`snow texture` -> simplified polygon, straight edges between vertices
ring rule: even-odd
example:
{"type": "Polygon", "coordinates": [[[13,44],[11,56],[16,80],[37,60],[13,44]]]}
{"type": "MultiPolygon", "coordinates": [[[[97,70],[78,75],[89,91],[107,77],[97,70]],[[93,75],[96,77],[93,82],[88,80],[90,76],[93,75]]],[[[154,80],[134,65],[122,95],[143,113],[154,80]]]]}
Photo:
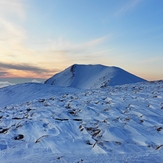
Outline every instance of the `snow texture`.
{"type": "MultiPolygon", "coordinates": [[[[163,81],[156,81],[154,82],[145,82],[121,85],[113,86],[107,86],[102,88],[82,90],[78,89],[57,87],[46,84],[30,83],[6,87],[0,89],[1,106],[0,107],[0,162],[4,163],[15,162],[78,162],[82,163],[95,162],[163,162],[163,81]]],[[[71,76],[68,69],[63,73],[67,74],[67,80],[63,81],[63,85],[70,83],[75,86],[77,78],[72,81],[69,80],[71,76]]],[[[91,80],[84,88],[91,87],[94,75],[91,80]]],[[[108,72],[104,67],[100,66],[103,73],[108,72]]],[[[113,74],[113,67],[109,73],[113,74]]],[[[78,86],[83,86],[81,82],[78,86]]],[[[60,75],[64,74],[58,74],[58,80],[60,75]]],[[[93,71],[90,67],[90,72],[93,71]]],[[[100,78],[102,74],[97,77],[100,78]]],[[[84,67],[79,67],[79,69],[84,67]]]]}

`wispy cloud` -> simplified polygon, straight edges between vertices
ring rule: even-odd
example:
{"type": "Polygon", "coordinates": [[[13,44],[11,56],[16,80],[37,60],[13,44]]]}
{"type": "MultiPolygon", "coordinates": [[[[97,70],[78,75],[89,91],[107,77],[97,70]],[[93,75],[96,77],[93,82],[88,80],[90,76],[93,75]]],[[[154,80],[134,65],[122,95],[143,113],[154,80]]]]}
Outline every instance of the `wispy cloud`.
{"type": "MultiPolygon", "coordinates": [[[[12,76],[18,74],[18,77],[20,74],[24,74],[25,76],[29,75],[39,75],[49,73],[51,71],[45,68],[41,68],[38,66],[34,66],[34,65],[38,64],[33,62],[37,61],[37,59],[33,61],[30,56],[34,56],[34,52],[29,48],[28,49],[25,45],[25,41],[29,40],[28,39],[26,32],[21,22],[25,20],[25,12],[24,5],[25,1],[23,0],[0,0],[0,30],[1,28],[0,37],[0,59],[1,57],[0,67],[3,72],[1,72],[1,77],[7,77],[12,76]],[[26,63],[23,62],[25,61],[26,63]]],[[[33,59],[35,58],[37,57],[33,57],[33,59]]],[[[54,73],[56,72],[54,69],[54,73]]]]}
{"type": "Polygon", "coordinates": [[[49,45],[47,49],[48,50],[50,50],[54,52],[63,54],[63,53],[67,54],[70,53],[72,54],[85,51],[90,50],[90,49],[100,45],[101,44],[111,37],[111,35],[106,35],[108,36],[105,36],[98,38],[82,43],[76,43],[60,38],[54,41],[53,40],[49,40],[49,42],[47,44],[49,45]]]}
{"type": "Polygon", "coordinates": [[[5,71],[1,72],[0,71],[0,76],[3,77],[7,77],[5,76],[11,75],[10,72],[10,70],[17,70],[24,71],[29,73],[30,72],[35,74],[39,74],[42,75],[48,73],[52,73],[52,74],[57,72],[60,70],[56,69],[53,69],[49,70],[51,69],[42,68],[38,66],[35,66],[30,64],[24,63],[25,64],[16,63],[18,64],[14,63],[16,64],[8,63],[4,63],[0,62],[0,68],[5,71]]]}
{"type": "MultiPolygon", "coordinates": [[[[74,63],[79,63],[82,61],[84,61],[82,57],[86,56],[85,61],[87,60],[88,61],[84,63],[91,62],[90,58],[99,58],[99,54],[100,55],[103,53],[108,54],[108,51],[112,50],[112,47],[110,50],[109,46],[107,49],[103,49],[102,52],[100,46],[104,44],[103,43],[107,42],[113,36],[111,35],[107,35],[102,37],[97,38],[87,41],[79,43],[74,42],[60,38],[56,40],[50,40],[45,44],[47,45],[45,49],[39,52],[43,55],[46,54],[47,57],[46,58],[53,60],[53,64],[58,65],[59,63],[61,68],[61,66],[64,68],[74,63]],[[89,61],[88,59],[89,57],[89,61]]],[[[45,58],[44,62],[46,60],[45,58]]]]}
{"type": "Polygon", "coordinates": [[[90,41],[85,43],[86,44],[80,45],[83,46],[85,49],[85,47],[89,47],[87,48],[98,45],[102,43],[111,37],[111,35],[106,35],[108,36],[104,36],[90,41]]]}
{"type": "Polygon", "coordinates": [[[8,72],[2,72],[4,71],[0,72],[0,77],[3,77],[8,75],[8,72]]]}
{"type": "Polygon", "coordinates": [[[1,17],[3,16],[8,17],[15,16],[20,18],[23,19],[25,18],[24,8],[23,7],[23,3],[26,1],[22,0],[0,0],[0,11],[1,17]]]}
{"type": "MultiPolygon", "coordinates": [[[[29,39],[26,34],[25,30],[20,24],[16,24],[6,18],[0,16],[0,25],[1,29],[0,38],[0,53],[1,61],[4,63],[8,63],[6,62],[13,63],[17,63],[18,67],[12,64],[6,66],[6,67],[15,69],[19,70],[19,68],[24,71],[29,70],[30,66],[24,69],[24,63],[22,67],[22,63],[25,61],[34,65],[36,64],[45,67],[50,70],[56,67],[61,70],[65,68],[67,66],[73,63],[74,59],[71,58],[76,58],[77,55],[82,55],[89,52],[94,50],[96,48],[101,44],[106,41],[112,36],[110,35],[109,35],[93,39],[92,40],[81,43],[72,42],[72,41],[61,38],[59,38],[55,40],[51,39],[47,40],[44,41],[44,45],[42,46],[39,45],[40,48],[36,50],[32,50],[32,48],[26,46],[25,44],[29,39]]],[[[39,70],[35,69],[35,73],[39,73],[39,70]]],[[[55,73],[56,71],[52,72],[55,73]]]]}
{"type": "Polygon", "coordinates": [[[6,36],[6,39],[8,39],[11,38],[9,39],[15,38],[13,39],[20,37],[18,38],[23,38],[21,39],[25,38],[25,32],[22,27],[19,26],[14,23],[10,20],[8,20],[4,18],[0,18],[0,21],[1,27],[5,33],[5,34],[8,33],[6,34],[8,35],[3,35],[5,39],[5,36],[6,36]]]}
{"type": "MultiPolygon", "coordinates": [[[[24,20],[25,15],[24,8],[23,4],[24,0],[0,0],[0,31],[1,29],[0,36],[0,54],[1,60],[6,60],[8,59],[7,56],[14,56],[15,53],[19,54],[18,50],[21,48],[21,49],[25,48],[23,46],[23,43],[26,38],[26,33],[22,25],[21,26],[21,21],[24,20]]],[[[23,54],[25,54],[21,52],[23,51],[20,52],[23,54]]]]}
{"type": "Polygon", "coordinates": [[[159,57],[155,57],[149,58],[145,60],[140,61],[139,63],[143,64],[152,63],[157,63],[159,61],[160,62],[161,61],[162,62],[163,61],[163,57],[161,56],[157,56],[159,57]]]}
{"type": "Polygon", "coordinates": [[[13,64],[9,63],[11,64],[5,63],[0,62],[0,67],[3,68],[12,69],[21,70],[32,71],[40,73],[41,72],[48,72],[48,70],[34,66],[27,64],[13,64]]]}
{"type": "Polygon", "coordinates": [[[133,9],[139,5],[143,0],[130,0],[122,6],[121,5],[121,9],[120,7],[119,9],[116,13],[115,15],[118,16],[122,15],[133,9]]]}
{"type": "MultiPolygon", "coordinates": [[[[28,2],[25,0],[0,0],[0,31],[1,29],[0,36],[0,56],[1,60],[0,64],[1,72],[0,76],[16,76],[20,74],[25,76],[29,76],[29,73],[35,77],[41,76],[48,76],[52,75],[57,72],[76,62],[80,61],[82,57],[87,55],[92,56],[93,52],[96,57],[100,54],[96,53],[101,45],[110,39],[111,35],[108,35],[90,40],[82,42],[75,42],[62,38],[62,37],[54,40],[54,38],[50,38],[41,42],[45,42],[43,46],[38,40],[34,40],[34,44],[37,44],[38,49],[34,48],[34,50],[31,45],[31,39],[29,35],[27,35],[28,31],[24,27],[23,22],[26,21],[25,3],[28,2]],[[27,43],[28,41],[28,47],[27,43]]],[[[107,50],[106,48],[102,50],[107,50]]]]}

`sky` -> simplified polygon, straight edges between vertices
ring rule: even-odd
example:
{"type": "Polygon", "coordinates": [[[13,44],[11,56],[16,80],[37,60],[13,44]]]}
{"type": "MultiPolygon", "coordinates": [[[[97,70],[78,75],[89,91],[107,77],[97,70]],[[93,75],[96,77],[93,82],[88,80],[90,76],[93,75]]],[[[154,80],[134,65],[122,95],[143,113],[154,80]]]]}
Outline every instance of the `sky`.
{"type": "Polygon", "coordinates": [[[39,78],[46,79],[70,66],[75,63],[80,64],[101,64],[109,66],[115,66],[119,67],[148,80],[154,80],[163,79],[163,1],[161,0],[75,0],[0,0],[0,79],[13,78],[39,78]]]}

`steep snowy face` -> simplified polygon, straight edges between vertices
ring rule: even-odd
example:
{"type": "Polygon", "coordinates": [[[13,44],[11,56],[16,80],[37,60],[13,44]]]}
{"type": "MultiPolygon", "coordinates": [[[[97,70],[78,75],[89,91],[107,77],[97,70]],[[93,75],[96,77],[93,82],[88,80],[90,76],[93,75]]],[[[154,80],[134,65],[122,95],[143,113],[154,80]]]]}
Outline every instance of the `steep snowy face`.
{"type": "Polygon", "coordinates": [[[145,80],[134,75],[120,68],[116,67],[112,67],[100,65],[78,65],[76,64],[69,67],[63,71],[55,75],[49,79],[45,81],[45,84],[55,85],[57,86],[72,87],[84,89],[99,88],[107,86],[121,85],[126,84],[141,82],[144,82],[145,80]]]}

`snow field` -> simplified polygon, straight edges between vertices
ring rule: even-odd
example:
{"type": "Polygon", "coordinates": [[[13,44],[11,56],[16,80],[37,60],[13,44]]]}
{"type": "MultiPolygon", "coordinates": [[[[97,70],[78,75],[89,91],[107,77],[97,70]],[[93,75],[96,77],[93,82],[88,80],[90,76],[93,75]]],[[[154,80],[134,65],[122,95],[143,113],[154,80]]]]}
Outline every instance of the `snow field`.
{"type": "Polygon", "coordinates": [[[146,82],[112,87],[108,87],[100,89],[67,91],[66,93],[61,89],[60,93],[54,91],[52,97],[52,92],[44,97],[33,100],[19,104],[14,104],[6,106],[0,108],[0,159],[3,162],[30,162],[34,162],[38,160],[42,162],[46,161],[51,162],[126,162],[124,161],[133,162],[150,162],[148,161],[158,162],[163,161],[163,81],[159,81],[155,82],[146,82]]]}

